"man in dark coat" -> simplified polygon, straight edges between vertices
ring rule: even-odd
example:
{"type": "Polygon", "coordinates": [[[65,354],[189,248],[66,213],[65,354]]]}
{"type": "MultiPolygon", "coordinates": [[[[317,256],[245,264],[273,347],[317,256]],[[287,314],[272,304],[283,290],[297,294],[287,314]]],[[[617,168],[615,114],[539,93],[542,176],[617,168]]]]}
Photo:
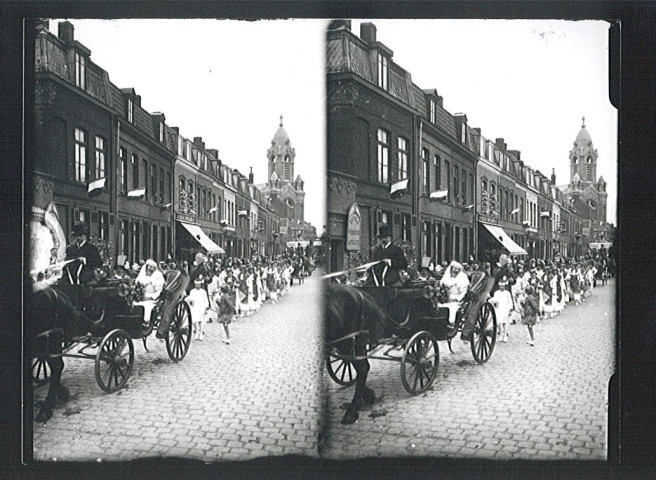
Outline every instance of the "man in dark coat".
{"type": "Polygon", "coordinates": [[[383,260],[383,262],[373,266],[370,272],[374,283],[378,285],[393,286],[402,286],[402,281],[399,272],[404,269],[407,268],[408,264],[403,251],[399,246],[392,244],[392,239],[391,226],[383,225],[379,228],[378,237],[379,244],[374,248],[373,255],[373,261],[383,260]]]}
{"type": "Polygon", "coordinates": [[[102,266],[102,262],[98,248],[88,241],[88,233],[84,224],[79,223],[73,227],[74,243],[70,245],[67,251],[67,260],[78,260],[67,265],[74,282],[76,273],[82,264],[78,279],[80,284],[92,284],[96,282],[94,274],[95,269],[102,266]]]}

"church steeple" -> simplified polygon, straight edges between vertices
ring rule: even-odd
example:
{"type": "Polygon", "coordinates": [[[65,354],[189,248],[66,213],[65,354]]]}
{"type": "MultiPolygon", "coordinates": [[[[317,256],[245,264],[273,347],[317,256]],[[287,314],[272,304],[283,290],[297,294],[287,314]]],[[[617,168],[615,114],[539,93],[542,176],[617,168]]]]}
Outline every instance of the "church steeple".
{"type": "Polygon", "coordinates": [[[597,150],[594,149],[590,134],[586,129],[585,122],[585,117],[582,117],[582,126],[574,142],[574,148],[569,152],[570,166],[570,178],[572,183],[576,174],[584,184],[592,184],[596,182],[597,150]]]}
{"type": "Polygon", "coordinates": [[[295,151],[291,144],[289,137],[284,127],[283,121],[283,117],[281,114],[279,127],[274,136],[271,142],[271,146],[267,152],[269,171],[269,178],[275,172],[280,181],[284,183],[294,181],[294,169],[295,151]]]}

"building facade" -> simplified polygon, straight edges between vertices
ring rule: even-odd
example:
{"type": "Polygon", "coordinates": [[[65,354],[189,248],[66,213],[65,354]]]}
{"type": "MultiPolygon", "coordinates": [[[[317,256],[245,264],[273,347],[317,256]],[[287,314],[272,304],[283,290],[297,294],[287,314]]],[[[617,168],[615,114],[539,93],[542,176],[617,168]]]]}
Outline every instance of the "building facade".
{"type": "MultiPolygon", "coordinates": [[[[408,245],[418,264],[477,260],[494,262],[500,253],[551,259],[555,256],[581,256],[588,251],[582,240],[589,216],[581,215],[574,203],[589,200],[582,194],[575,200],[555,186],[555,175],[548,177],[524,162],[519,151],[508,149],[504,139],[486,140],[480,129],[469,126],[465,113],[451,114],[443,108],[443,101],[436,89],[422,89],[413,83],[411,73],[394,62],[392,50],[376,38],[376,26],[370,23],[361,23],[359,36],[352,33],[348,19],[331,22],[328,30],[326,57],[328,99],[328,222],[324,240],[328,245],[330,271],[344,269],[369,258],[380,226],[387,225],[392,228],[394,242],[408,245]]],[[[602,177],[593,187],[598,196],[605,187],[602,177]]],[[[599,212],[603,211],[601,199],[597,199],[599,212]]],[[[595,221],[589,221],[591,236],[595,221]]]]}
{"type": "Polygon", "coordinates": [[[169,257],[191,260],[195,252],[216,253],[223,250],[227,256],[276,255],[283,253],[290,236],[281,233],[281,225],[296,225],[289,230],[298,238],[305,238],[314,232],[313,227],[303,220],[305,194],[300,174],[293,178],[295,152],[281,123],[269,152],[271,173],[278,170],[283,180],[277,197],[271,198],[255,186],[252,173],[246,176],[222,162],[216,149],[207,148],[201,137],[188,138],[181,136],[179,128],[167,125],[165,115],[159,112],[151,113],[141,107],[141,97],[131,88],[120,88],[110,82],[108,73],[91,61],[91,52],[74,38],[74,26],[69,22],[59,22],[57,36],[48,31],[47,20],[37,24],[35,60],[35,138],[34,205],[39,212],[52,203],[56,206],[64,232],[68,237],[74,224],[80,222],[88,227],[92,240],[103,240],[113,261],[133,264],[149,258],[164,260],[169,257]]]}

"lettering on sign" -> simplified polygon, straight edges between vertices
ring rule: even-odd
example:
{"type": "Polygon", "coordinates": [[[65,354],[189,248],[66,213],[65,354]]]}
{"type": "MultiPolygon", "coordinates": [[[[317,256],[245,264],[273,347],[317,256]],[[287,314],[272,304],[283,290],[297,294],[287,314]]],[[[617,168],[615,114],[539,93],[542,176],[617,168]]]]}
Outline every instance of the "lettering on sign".
{"type": "Polygon", "coordinates": [[[351,206],[348,212],[347,219],[346,249],[358,251],[360,250],[361,226],[361,216],[359,206],[355,203],[351,205],[351,206]]]}

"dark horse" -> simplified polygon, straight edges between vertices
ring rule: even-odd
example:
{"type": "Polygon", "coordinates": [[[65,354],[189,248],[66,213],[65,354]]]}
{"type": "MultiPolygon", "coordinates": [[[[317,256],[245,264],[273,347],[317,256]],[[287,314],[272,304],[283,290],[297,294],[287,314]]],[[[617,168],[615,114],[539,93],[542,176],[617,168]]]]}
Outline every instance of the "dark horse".
{"type": "Polygon", "coordinates": [[[363,403],[372,404],[375,400],[374,391],[366,387],[365,383],[370,366],[367,357],[368,346],[375,346],[380,338],[383,338],[393,332],[395,324],[376,303],[370,296],[353,287],[341,284],[331,284],[326,287],[325,293],[326,297],[325,336],[326,346],[329,350],[335,348],[339,354],[348,356],[357,373],[356,386],[353,399],[341,421],[344,424],[352,424],[358,417],[358,410],[363,403]]]}
{"type": "Polygon", "coordinates": [[[34,291],[29,301],[27,323],[30,352],[25,356],[29,359],[37,355],[44,359],[51,369],[50,384],[47,396],[34,421],[41,423],[48,421],[52,416],[52,411],[57,399],[63,402],[68,401],[70,395],[67,389],[61,383],[61,377],[64,366],[64,362],[61,355],[63,350],[64,343],[70,344],[75,336],[81,332],[94,331],[100,328],[81,313],[63,293],[57,291],[50,287],[42,287],[34,291]]]}

